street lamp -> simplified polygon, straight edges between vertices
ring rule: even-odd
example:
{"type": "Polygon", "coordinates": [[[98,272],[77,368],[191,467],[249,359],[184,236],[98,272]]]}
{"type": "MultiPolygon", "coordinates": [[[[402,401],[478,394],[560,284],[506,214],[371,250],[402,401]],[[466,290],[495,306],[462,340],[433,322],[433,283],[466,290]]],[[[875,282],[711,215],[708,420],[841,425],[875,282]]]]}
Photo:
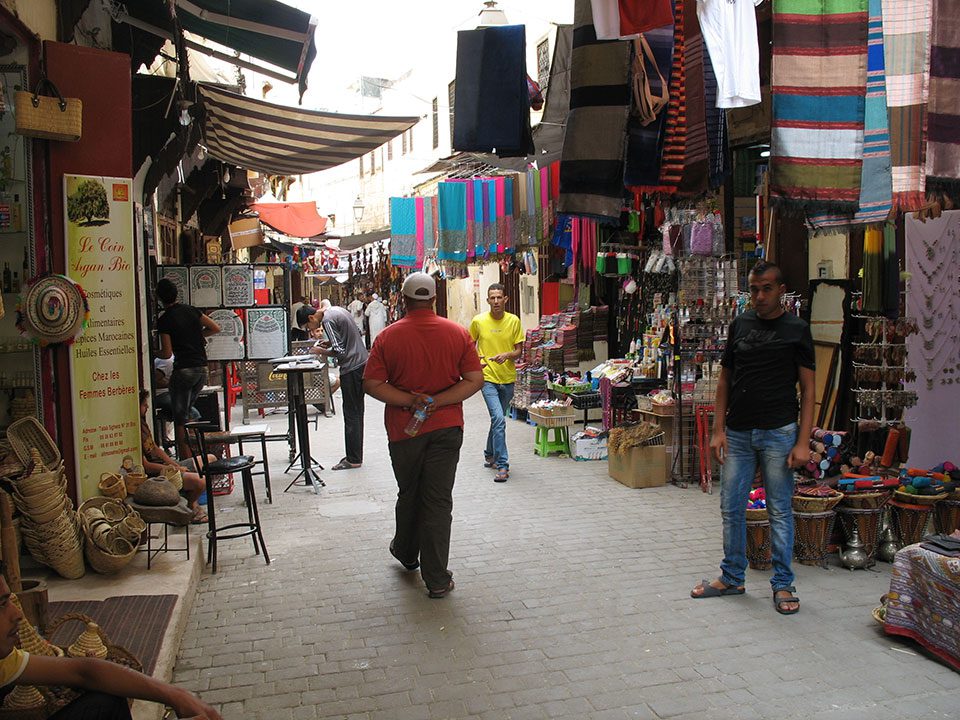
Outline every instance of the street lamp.
{"type": "Polygon", "coordinates": [[[355,224],[354,225],[354,232],[357,233],[357,227],[362,219],[365,207],[362,200],[361,196],[358,194],[352,207],[355,224]]]}
{"type": "Polygon", "coordinates": [[[486,0],[484,3],[484,9],[480,11],[477,29],[495,26],[509,25],[506,15],[502,10],[498,9],[496,0],[486,0]]]}

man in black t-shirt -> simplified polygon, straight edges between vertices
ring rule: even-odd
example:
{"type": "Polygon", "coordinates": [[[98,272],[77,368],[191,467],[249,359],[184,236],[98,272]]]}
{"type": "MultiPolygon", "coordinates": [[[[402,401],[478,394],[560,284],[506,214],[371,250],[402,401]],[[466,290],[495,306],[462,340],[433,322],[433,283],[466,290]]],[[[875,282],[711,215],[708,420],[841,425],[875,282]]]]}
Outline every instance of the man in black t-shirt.
{"type": "Polygon", "coordinates": [[[169,381],[169,388],[175,432],[176,445],[179,459],[184,460],[190,457],[191,453],[184,426],[188,419],[189,412],[207,381],[206,337],[220,332],[219,325],[195,307],[177,303],[177,288],[170,280],[163,278],[157,284],[157,295],[164,307],[164,312],[158,317],[157,326],[160,343],[159,358],[166,359],[175,356],[173,371],[169,381]]]}
{"type": "Polygon", "coordinates": [[[720,577],[712,581],[704,580],[691,591],[692,598],[703,598],[743,594],[747,562],[745,510],[758,463],[763,477],[770,526],[774,575],[771,579],[774,607],[780,614],[795,614],[799,609],[791,566],[794,535],[792,501],[794,487],[793,468],[806,464],[810,459],[809,440],[813,422],[815,375],[814,352],[810,328],[803,320],[785,312],[781,304],[785,289],[780,269],[772,263],[759,262],[750,273],[749,286],[753,307],[730,324],[717,391],[714,426],[710,446],[717,460],[723,465],[721,497],[724,552],[720,577]],[[798,404],[796,386],[800,384],[800,400],[798,404]]]}

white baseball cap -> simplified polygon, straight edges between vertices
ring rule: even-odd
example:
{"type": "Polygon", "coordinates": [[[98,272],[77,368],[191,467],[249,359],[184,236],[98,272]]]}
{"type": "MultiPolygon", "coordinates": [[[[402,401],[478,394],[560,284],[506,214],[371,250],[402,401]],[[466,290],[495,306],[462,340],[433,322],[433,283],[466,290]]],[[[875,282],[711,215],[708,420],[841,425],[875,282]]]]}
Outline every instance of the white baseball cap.
{"type": "Polygon", "coordinates": [[[407,276],[402,285],[402,294],[407,297],[418,300],[428,300],[434,298],[436,294],[436,282],[432,276],[421,272],[415,272],[407,276]]]}

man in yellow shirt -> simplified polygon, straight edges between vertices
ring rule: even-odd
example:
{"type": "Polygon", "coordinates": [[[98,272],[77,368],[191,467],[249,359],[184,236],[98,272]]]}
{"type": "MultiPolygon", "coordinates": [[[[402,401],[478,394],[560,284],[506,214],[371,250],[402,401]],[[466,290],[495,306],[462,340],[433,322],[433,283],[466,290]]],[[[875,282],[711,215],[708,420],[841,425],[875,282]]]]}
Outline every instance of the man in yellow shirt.
{"type": "Polygon", "coordinates": [[[487,300],[491,311],[474,316],[469,331],[477,346],[483,368],[484,382],[482,393],[491,417],[490,428],[484,453],[484,466],[497,469],[495,482],[505,482],[509,476],[509,465],[506,441],[506,414],[513,396],[516,377],[515,360],[521,356],[524,334],[518,317],[505,311],[507,298],[503,284],[496,283],[489,286],[487,300]]]}
{"type": "Polygon", "coordinates": [[[203,720],[222,720],[220,714],[213,708],[185,690],[108,661],[91,658],[49,657],[29,654],[16,647],[19,637],[19,624],[25,621],[20,610],[13,600],[5,579],[0,575],[0,704],[13,685],[57,685],[88,691],[52,716],[51,720],[95,719],[102,720],[127,720],[131,717],[127,698],[144,699],[172,707],[178,718],[193,718],[203,720]]]}

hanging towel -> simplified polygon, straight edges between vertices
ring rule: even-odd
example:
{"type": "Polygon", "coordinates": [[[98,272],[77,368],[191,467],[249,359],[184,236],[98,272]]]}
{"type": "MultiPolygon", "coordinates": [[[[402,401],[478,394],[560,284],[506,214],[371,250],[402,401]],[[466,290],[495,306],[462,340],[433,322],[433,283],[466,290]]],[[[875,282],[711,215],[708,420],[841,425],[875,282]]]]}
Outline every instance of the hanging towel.
{"type": "Polygon", "coordinates": [[[676,0],[674,5],[675,15],[673,55],[669,85],[669,101],[666,114],[662,154],[658,184],[667,192],[675,192],[682,178],[686,140],[686,88],[684,51],[685,25],[683,21],[685,0],[676,0]]]}
{"type": "Polygon", "coordinates": [[[418,225],[417,248],[417,261],[415,267],[421,267],[427,250],[434,250],[436,239],[435,229],[436,225],[436,197],[418,198],[418,225]],[[420,203],[422,199],[422,207],[420,203]]]}
{"type": "MultiPolygon", "coordinates": [[[[668,108],[664,108],[649,125],[644,126],[636,116],[631,116],[628,125],[627,152],[624,179],[626,185],[640,189],[657,189],[659,185],[660,167],[664,138],[664,131],[668,108]]],[[[674,28],[670,26],[646,32],[644,36],[653,54],[656,69],[648,66],[647,76],[650,84],[650,90],[653,95],[659,95],[663,87],[658,76],[662,75],[666,84],[670,87],[674,44],[674,28]]]]}
{"type": "Polygon", "coordinates": [[[468,182],[471,186],[468,192],[472,194],[473,210],[473,241],[472,252],[475,257],[482,257],[485,253],[485,234],[486,212],[486,203],[483,183],[483,179],[474,179],[468,182]]]}
{"type": "Polygon", "coordinates": [[[886,222],[883,227],[883,314],[891,320],[896,320],[900,315],[900,269],[899,258],[897,253],[896,228],[892,223],[886,222]]]}
{"type": "Polygon", "coordinates": [[[472,180],[461,180],[465,185],[465,191],[467,204],[466,209],[467,245],[467,256],[470,260],[475,257],[475,238],[477,234],[475,226],[475,198],[474,185],[472,180]]]}
{"type": "Polygon", "coordinates": [[[858,206],[862,171],[866,81],[867,31],[868,23],[867,0],[773,0],[773,55],[772,74],[773,116],[771,138],[770,193],[772,201],[782,207],[803,212],[854,213],[858,206]]]}
{"type": "Polygon", "coordinates": [[[859,201],[859,209],[854,215],[816,214],[809,217],[810,225],[816,229],[824,229],[883,222],[891,212],[892,196],[889,125],[887,108],[881,0],[869,0],[867,87],[865,102],[864,153],[861,175],[861,187],[859,201]]]}
{"type": "Polygon", "coordinates": [[[575,0],[574,35],[571,63],[571,95],[562,155],[558,212],[592,215],[618,221],[624,192],[623,181],[625,138],[630,99],[631,48],[629,43],[598,41],[593,27],[590,0],[575,0]]]}
{"type": "Polygon", "coordinates": [[[598,40],[631,39],[649,30],[673,24],[673,18],[670,0],[591,0],[592,18],[598,40]]]}
{"type": "Polygon", "coordinates": [[[707,137],[705,83],[703,65],[706,52],[696,11],[696,3],[692,0],[686,0],[683,4],[684,40],[684,73],[686,108],[686,137],[682,177],[680,182],[679,191],[687,194],[700,194],[706,189],[709,170],[709,154],[707,137]]]}
{"type": "Polygon", "coordinates": [[[417,260],[417,198],[390,197],[391,243],[391,264],[400,267],[415,267],[417,260]]]}
{"type": "Polygon", "coordinates": [[[461,182],[442,182],[438,184],[439,247],[438,258],[442,260],[461,262],[466,262],[466,228],[467,224],[466,205],[466,184],[461,182]]]}
{"type": "Polygon", "coordinates": [[[935,0],[933,12],[930,67],[930,83],[927,126],[926,170],[928,189],[949,192],[955,199],[960,192],[960,22],[960,5],[954,0],[935,0]]]}
{"type": "Polygon", "coordinates": [[[871,225],[866,228],[864,233],[862,286],[863,290],[862,301],[862,309],[864,313],[875,314],[882,312],[884,308],[883,287],[883,252],[884,240],[881,226],[871,225]]]}
{"type": "Polygon", "coordinates": [[[459,151],[495,152],[502,157],[525,156],[534,152],[530,123],[530,103],[527,84],[525,30],[523,25],[493,27],[458,32],[454,117],[453,148],[459,151]]]}
{"type": "Polygon", "coordinates": [[[930,73],[930,35],[934,0],[882,0],[883,38],[886,74],[887,107],[889,112],[893,202],[899,211],[915,210],[924,203],[925,187],[924,164],[926,111],[930,73]]]}

